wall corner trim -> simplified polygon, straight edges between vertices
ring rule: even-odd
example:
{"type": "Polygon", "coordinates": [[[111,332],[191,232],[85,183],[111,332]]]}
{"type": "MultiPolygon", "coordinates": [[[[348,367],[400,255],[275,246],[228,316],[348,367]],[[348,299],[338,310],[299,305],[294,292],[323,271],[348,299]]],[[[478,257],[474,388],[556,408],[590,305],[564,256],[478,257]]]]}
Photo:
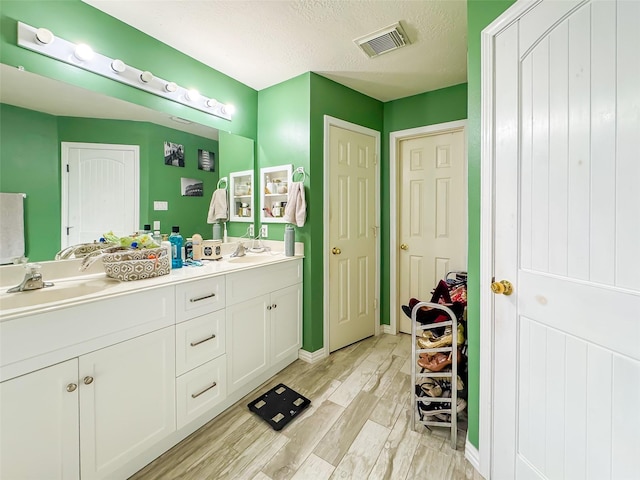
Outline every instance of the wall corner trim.
{"type": "Polygon", "coordinates": [[[465,446],[465,457],[473,467],[476,471],[480,472],[480,455],[479,450],[469,441],[468,434],[467,436],[465,446]]]}
{"type": "Polygon", "coordinates": [[[313,352],[310,352],[303,349],[299,349],[299,359],[312,364],[317,362],[329,356],[328,351],[324,347],[320,349],[313,352]]]}

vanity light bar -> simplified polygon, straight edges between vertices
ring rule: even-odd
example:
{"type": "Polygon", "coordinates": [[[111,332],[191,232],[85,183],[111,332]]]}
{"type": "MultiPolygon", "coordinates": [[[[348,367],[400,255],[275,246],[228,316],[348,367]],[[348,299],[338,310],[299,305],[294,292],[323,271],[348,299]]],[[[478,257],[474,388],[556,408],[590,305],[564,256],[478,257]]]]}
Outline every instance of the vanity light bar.
{"type": "Polygon", "coordinates": [[[22,47],[94,73],[201,111],[230,121],[235,108],[231,105],[227,105],[201,95],[194,95],[193,90],[184,88],[174,83],[155,76],[150,71],[143,71],[126,64],[121,60],[109,58],[91,50],[85,45],[78,45],[55,36],[48,30],[41,28],[39,29],[18,21],[18,45],[22,47]]]}

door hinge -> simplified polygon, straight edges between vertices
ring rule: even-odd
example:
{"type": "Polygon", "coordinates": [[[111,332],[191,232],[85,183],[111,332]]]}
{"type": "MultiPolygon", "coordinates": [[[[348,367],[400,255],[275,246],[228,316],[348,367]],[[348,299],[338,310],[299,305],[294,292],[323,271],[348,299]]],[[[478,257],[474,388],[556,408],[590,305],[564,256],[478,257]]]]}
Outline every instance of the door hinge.
{"type": "Polygon", "coordinates": [[[373,226],[372,228],[373,232],[373,236],[376,237],[378,236],[378,228],[380,227],[376,226],[373,226]]]}
{"type": "Polygon", "coordinates": [[[70,164],[66,164],[66,172],[68,173],[70,172],[69,165],[70,164]]]}
{"type": "Polygon", "coordinates": [[[374,309],[378,309],[378,299],[376,299],[378,298],[374,299],[374,309]]]}

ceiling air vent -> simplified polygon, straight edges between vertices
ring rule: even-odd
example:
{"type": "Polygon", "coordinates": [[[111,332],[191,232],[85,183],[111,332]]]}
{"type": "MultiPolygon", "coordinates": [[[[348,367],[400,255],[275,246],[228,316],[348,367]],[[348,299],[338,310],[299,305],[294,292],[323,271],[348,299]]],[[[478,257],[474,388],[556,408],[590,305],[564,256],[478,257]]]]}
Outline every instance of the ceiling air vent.
{"type": "Polygon", "coordinates": [[[399,22],[377,31],[354,40],[354,41],[365,53],[368,57],[372,58],[408,45],[410,42],[405,32],[402,28],[399,22]]]}

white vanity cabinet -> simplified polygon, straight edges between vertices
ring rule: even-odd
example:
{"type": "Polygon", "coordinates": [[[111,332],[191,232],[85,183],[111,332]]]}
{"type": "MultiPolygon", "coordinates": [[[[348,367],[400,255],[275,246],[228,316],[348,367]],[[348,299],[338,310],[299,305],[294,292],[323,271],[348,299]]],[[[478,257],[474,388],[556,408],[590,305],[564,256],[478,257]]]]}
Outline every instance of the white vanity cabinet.
{"type": "Polygon", "coordinates": [[[79,459],[78,376],[78,359],[72,359],[62,363],[0,383],[0,479],[35,479],[66,480],[79,478],[79,459]]]}
{"type": "Polygon", "coordinates": [[[264,374],[283,368],[298,357],[298,350],[301,346],[302,286],[302,260],[296,260],[244,271],[227,275],[227,313],[226,317],[228,392],[234,392],[264,374]]]}
{"type": "Polygon", "coordinates": [[[105,477],[171,433],[176,429],[175,404],[174,327],[169,327],[0,383],[1,424],[0,479],[71,479],[80,477],[84,480],[105,477]]]}
{"type": "Polygon", "coordinates": [[[79,362],[80,404],[80,440],[81,476],[83,480],[106,477],[128,461],[133,459],[176,430],[175,387],[175,350],[174,327],[168,327],[80,357],[79,362]]]}

